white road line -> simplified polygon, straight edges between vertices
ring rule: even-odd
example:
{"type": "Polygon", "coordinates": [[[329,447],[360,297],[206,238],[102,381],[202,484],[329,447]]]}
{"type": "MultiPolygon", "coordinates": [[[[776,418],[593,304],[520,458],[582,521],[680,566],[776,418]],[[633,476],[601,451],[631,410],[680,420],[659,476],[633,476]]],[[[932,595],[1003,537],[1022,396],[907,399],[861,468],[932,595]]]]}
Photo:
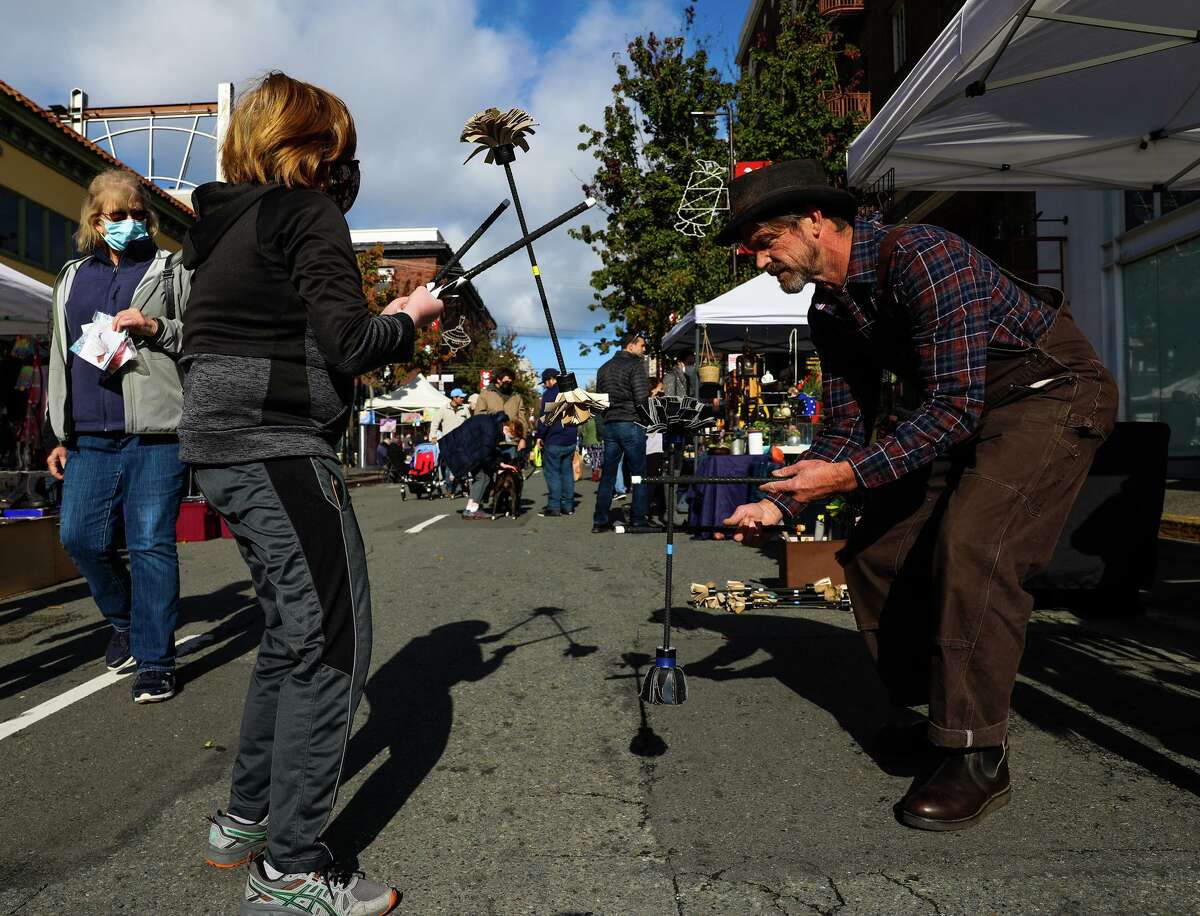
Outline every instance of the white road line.
{"type": "Polygon", "coordinates": [[[405,533],[413,534],[418,533],[440,520],[449,516],[446,514],[439,514],[406,530],[405,533]]]}
{"type": "MultiPolygon", "coordinates": [[[[132,665],[126,671],[106,672],[28,710],[13,719],[0,723],[0,741],[1,741],[102,689],[116,683],[120,680],[133,674],[135,669],[132,665]]],[[[190,634],[176,641],[176,647],[206,634],[190,634]]]]}

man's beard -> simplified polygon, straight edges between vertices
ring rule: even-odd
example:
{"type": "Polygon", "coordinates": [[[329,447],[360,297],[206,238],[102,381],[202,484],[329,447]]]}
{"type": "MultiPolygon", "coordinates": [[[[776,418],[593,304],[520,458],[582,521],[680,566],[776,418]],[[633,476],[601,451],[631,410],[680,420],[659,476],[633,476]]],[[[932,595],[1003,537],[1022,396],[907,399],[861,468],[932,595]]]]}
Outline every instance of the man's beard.
{"type": "Polygon", "coordinates": [[[820,256],[819,251],[815,246],[806,251],[801,260],[796,263],[773,262],[768,266],[767,271],[778,280],[781,288],[785,293],[794,294],[800,293],[806,285],[814,279],[820,271],[820,256]]]}

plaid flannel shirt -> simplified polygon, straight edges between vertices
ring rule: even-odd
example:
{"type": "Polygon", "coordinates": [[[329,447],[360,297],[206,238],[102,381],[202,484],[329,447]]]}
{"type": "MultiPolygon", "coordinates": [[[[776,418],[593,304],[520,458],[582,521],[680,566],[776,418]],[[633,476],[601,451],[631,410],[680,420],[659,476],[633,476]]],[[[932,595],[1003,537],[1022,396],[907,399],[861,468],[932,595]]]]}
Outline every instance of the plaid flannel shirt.
{"type": "MultiPolygon", "coordinates": [[[[823,371],[822,412],[824,425],[804,458],[850,462],[861,487],[879,487],[931,462],[974,433],[983,409],[988,346],[1032,347],[1053,322],[1054,310],[1017,286],[989,259],[956,234],[930,225],[913,225],[897,239],[888,279],[893,300],[909,322],[907,339],[896,339],[893,326],[881,321],[876,287],[880,244],[890,228],[876,214],[856,219],[846,284],[839,290],[819,287],[809,311],[823,371]],[[872,443],[850,379],[857,373],[857,383],[878,386],[883,368],[872,354],[881,350],[895,353],[915,367],[922,403],[915,412],[872,443]],[[823,346],[816,332],[818,324],[836,322],[843,331],[823,346]]],[[[787,497],[774,501],[789,518],[802,505],[787,497]]]]}

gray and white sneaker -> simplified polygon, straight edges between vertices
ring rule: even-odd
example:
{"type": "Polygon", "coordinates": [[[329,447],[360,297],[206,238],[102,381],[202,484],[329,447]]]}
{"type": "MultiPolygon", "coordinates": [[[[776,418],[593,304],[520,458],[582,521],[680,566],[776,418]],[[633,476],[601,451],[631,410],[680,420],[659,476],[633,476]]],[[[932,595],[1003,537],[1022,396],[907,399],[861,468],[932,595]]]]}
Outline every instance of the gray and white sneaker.
{"type": "Polygon", "coordinates": [[[246,864],[259,855],[267,845],[267,816],[257,823],[245,824],[218,810],[215,816],[207,816],[210,823],[205,862],[215,867],[225,869],[233,868],[246,864]]]}
{"type": "Polygon", "coordinates": [[[400,891],[381,883],[368,880],[359,872],[347,872],[331,867],[318,872],[299,874],[286,874],[274,880],[267,877],[261,857],[250,866],[239,916],[271,916],[282,913],[321,914],[325,916],[382,916],[393,911],[400,901],[400,891]]]}

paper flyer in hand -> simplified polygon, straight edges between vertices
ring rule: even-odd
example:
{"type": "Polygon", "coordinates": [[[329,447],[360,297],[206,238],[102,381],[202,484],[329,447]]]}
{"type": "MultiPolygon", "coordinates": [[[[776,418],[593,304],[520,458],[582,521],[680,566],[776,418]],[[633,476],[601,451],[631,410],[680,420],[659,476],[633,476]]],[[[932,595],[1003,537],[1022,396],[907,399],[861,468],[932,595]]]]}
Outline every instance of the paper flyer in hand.
{"type": "Polygon", "coordinates": [[[80,358],[95,366],[106,374],[111,374],[126,364],[137,359],[136,348],[126,331],[112,331],[113,316],[100,312],[95,312],[92,317],[92,322],[82,325],[80,337],[71,345],[70,350],[80,358]]]}

